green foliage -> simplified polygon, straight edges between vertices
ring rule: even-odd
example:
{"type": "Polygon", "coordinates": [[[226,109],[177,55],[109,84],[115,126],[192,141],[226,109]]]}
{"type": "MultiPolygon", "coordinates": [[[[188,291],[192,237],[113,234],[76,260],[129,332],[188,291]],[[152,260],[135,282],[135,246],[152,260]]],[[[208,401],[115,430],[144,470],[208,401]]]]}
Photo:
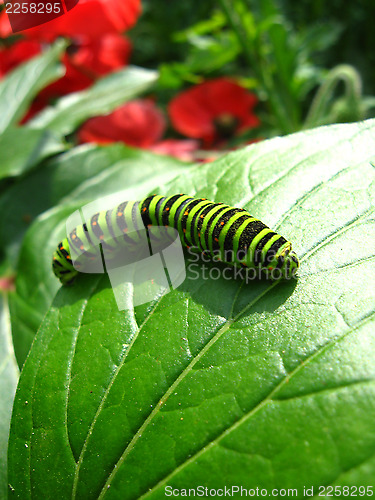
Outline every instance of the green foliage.
{"type": "Polygon", "coordinates": [[[84,121],[93,116],[108,113],[125,102],[148,90],[155,82],[158,76],[156,72],[140,68],[130,66],[123,70],[112,74],[100,80],[88,89],[83,91],[74,93],[60,99],[54,107],[50,107],[43,111],[35,118],[30,122],[30,126],[36,128],[43,128],[66,135],[72,132],[84,121]]]}
{"type": "MultiPolygon", "coordinates": [[[[297,282],[242,282],[236,279],[212,278],[196,277],[190,268],[182,287],[130,311],[118,311],[107,277],[81,275],[75,287],[60,289],[44,317],[23,369],[13,412],[9,454],[11,498],[45,497],[74,498],[164,498],[164,486],[187,488],[207,483],[212,489],[239,483],[248,488],[297,488],[301,499],[303,486],[336,485],[371,485],[375,474],[374,393],[374,242],[375,157],[369,139],[375,132],[374,120],[363,123],[326,127],[260,143],[230,154],[213,163],[192,168],[185,166],[182,174],[158,189],[164,193],[184,192],[245,207],[292,241],[302,263],[297,282]]],[[[31,227],[24,240],[18,278],[24,286],[32,281],[34,289],[50,287],[54,277],[48,274],[50,251],[65,211],[63,200],[60,211],[47,212],[31,227]]],[[[139,180],[136,191],[137,198],[150,192],[150,185],[139,180]]],[[[102,186],[95,181],[88,192],[92,198],[102,195],[102,186]]],[[[33,309],[44,311],[47,303],[36,295],[33,309]]],[[[117,189],[114,183],[106,192],[117,189]]]]}
{"type": "Polygon", "coordinates": [[[186,44],[179,45],[174,43],[174,33],[185,29],[209,18],[212,11],[216,5],[216,0],[211,0],[187,2],[169,2],[168,4],[163,0],[142,0],[142,7],[143,12],[141,20],[127,35],[131,37],[134,43],[134,56],[133,61],[140,66],[155,68],[160,61],[169,62],[183,58],[186,51],[186,44]]]}
{"type": "Polygon", "coordinates": [[[320,54],[320,60],[325,67],[330,68],[343,63],[353,65],[359,71],[364,81],[364,89],[367,94],[375,94],[375,54],[373,50],[375,42],[375,33],[373,27],[373,21],[375,13],[375,6],[372,0],[361,0],[357,2],[343,2],[339,0],[333,0],[329,2],[302,0],[298,2],[291,0],[281,0],[281,4],[286,16],[295,25],[298,30],[305,30],[314,24],[324,26],[333,22],[340,30],[340,35],[334,44],[327,46],[325,52],[320,54]]]}
{"type": "Polygon", "coordinates": [[[49,131],[41,129],[37,130],[26,127],[8,127],[5,132],[0,135],[0,162],[1,166],[0,179],[20,175],[38,165],[41,161],[47,157],[65,150],[68,145],[49,131]],[[19,147],[22,143],[22,148],[19,147]]]}
{"type": "Polygon", "coordinates": [[[311,18],[309,23],[299,25],[292,20],[297,16],[286,16],[288,6],[276,0],[257,2],[250,0],[219,0],[220,10],[213,10],[210,18],[175,34],[173,39],[187,49],[180,61],[162,63],[160,67],[161,78],[159,84],[161,89],[177,89],[186,84],[198,83],[204,78],[226,74],[240,78],[242,84],[255,91],[260,98],[261,104],[257,110],[262,122],[262,128],[252,131],[250,138],[290,133],[328,123],[355,121],[374,115],[374,99],[363,95],[361,77],[356,68],[348,64],[337,64],[337,59],[327,60],[326,54],[334,47],[341,50],[341,43],[346,26],[333,16],[322,18],[311,18]],[[339,83],[343,81],[345,85],[343,93],[339,83]]]}
{"type": "Polygon", "coordinates": [[[23,116],[27,110],[33,99],[39,92],[42,89],[50,83],[63,75],[62,65],[58,61],[66,46],[66,43],[59,41],[53,46],[41,55],[19,66],[0,82],[0,133],[11,125],[15,125],[23,116]]]}
{"type": "Polygon", "coordinates": [[[14,395],[19,374],[13,351],[12,342],[12,337],[7,297],[3,292],[0,295],[0,403],[0,494],[0,498],[5,498],[7,490],[7,449],[9,432],[9,428],[14,395]]]}

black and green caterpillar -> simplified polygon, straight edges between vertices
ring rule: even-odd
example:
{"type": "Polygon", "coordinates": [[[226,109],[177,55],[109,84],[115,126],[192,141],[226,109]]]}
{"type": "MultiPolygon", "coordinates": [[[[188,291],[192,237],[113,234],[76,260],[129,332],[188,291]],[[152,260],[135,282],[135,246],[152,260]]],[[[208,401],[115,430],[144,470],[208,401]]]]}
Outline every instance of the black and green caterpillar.
{"type": "Polygon", "coordinates": [[[94,214],[88,223],[75,227],[58,246],[53,255],[53,271],[63,285],[70,285],[78,274],[80,267],[72,256],[73,252],[84,253],[87,258],[93,261],[101,257],[98,247],[100,245],[115,254],[120,251],[125,241],[128,249],[136,249],[140,235],[150,226],[168,227],[177,230],[183,245],[200,252],[207,252],[210,256],[226,263],[260,270],[265,274],[272,277],[272,271],[278,270],[278,277],[290,278],[294,276],[299,266],[299,261],[289,241],[272,230],[244,209],[231,207],[223,203],[215,203],[202,198],[195,198],[182,194],[167,197],[152,195],[139,202],[124,202],[112,209],[94,214]]]}

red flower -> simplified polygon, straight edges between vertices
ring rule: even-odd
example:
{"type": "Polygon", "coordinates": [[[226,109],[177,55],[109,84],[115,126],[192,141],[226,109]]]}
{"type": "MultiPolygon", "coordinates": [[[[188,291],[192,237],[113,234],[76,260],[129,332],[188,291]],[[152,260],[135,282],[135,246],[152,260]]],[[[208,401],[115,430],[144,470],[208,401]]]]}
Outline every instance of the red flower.
{"type": "Polygon", "coordinates": [[[23,31],[26,36],[46,41],[51,41],[55,39],[59,36],[75,37],[80,35],[94,38],[99,37],[109,33],[119,33],[133,26],[139,16],[141,9],[140,0],[79,0],[78,4],[65,14],[46,23],[23,31]]]}
{"type": "Polygon", "coordinates": [[[259,119],[253,114],[253,109],[257,102],[256,96],[231,80],[224,78],[217,79],[205,82],[189,89],[176,96],[169,104],[169,112],[172,123],[176,130],[189,137],[202,139],[206,146],[222,142],[239,133],[259,125],[259,119]]]}
{"type": "MultiPolygon", "coordinates": [[[[23,31],[27,37],[49,42],[54,40],[59,36],[74,37],[78,35],[88,36],[93,38],[108,33],[119,33],[133,26],[135,23],[141,11],[141,5],[140,0],[79,0],[79,3],[65,14],[46,23],[23,31]]],[[[4,10],[0,15],[0,37],[5,38],[11,35],[12,31],[8,16],[4,10]]]]}
{"type": "Polygon", "coordinates": [[[125,37],[117,34],[108,34],[96,39],[82,38],[77,42],[72,44],[64,55],[62,61],[66,67],[66,71],[65,75],[42,91],[41,97],[49,99],[87,88],[99,77],[121,68],[127,65],[131,51],[131,44],[125,37]]]}
{"type": "Polygon", "coordinates": [[[162,136],[165,129],[165,119],[161,112],[149,98],[142,100],[134,100],[127,103],[108,115],[91,118],[83,125],[78,134],[80,142],[93,142],[99,144],[105,144],[119,141],[135,147],[146,148],[156,143],[162,136]]]}
{"type": "MultiPolygon", "coordinates": [[[[65,66],[66,71],[65,75],[42,90],[34,101],[30,109],[20,123],[25,123],[54,99],[66,94],[82,90],[88,87],[98,78],[104,75],[121,68],[127,65],[131,50],[131,44],[125,37],[117,34],[109,34],[94,40],[84,38],[78,43],[72,44],[63,56],[62,61],[65,66]]],[[[14,45],[31,46],[41,47],[37,41],[24,41],[14,45]]],[[[12,57],[14,64],[21,62],[12,57]]],[[[0,77],[2,73],[2,66],[0,60],[0,77]]],[[[4,62],[9,61],[5,57],[4,62]]]]}
{"type": "Polygon", "coordinates": [[[41,47],[39,43],[35,41],[26,40],[22,40],[15,43],[11,46],[7,48],[0,49],[0,78],[20,64],[35,56],[41,52],[41,47]]]}
{"type": "Polygon", "coordinates": [[[104,75],[122,67],[128,64],[131,51],[131,44],[129,40],[123,36],[115,33],[104,35],[95,39],[81,39],[79,43],[75,46],[74,45],[68,49],[68,58],[71,65],[95,76],[104,75]]]}

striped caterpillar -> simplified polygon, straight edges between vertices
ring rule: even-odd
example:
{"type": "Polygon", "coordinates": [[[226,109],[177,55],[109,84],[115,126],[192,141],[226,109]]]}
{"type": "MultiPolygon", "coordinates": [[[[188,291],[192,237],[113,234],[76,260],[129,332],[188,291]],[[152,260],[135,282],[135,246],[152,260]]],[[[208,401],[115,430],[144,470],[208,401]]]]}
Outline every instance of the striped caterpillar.
{"type": "Polygon", "coordinates": [[[124,250],[124,242],[127,250],[137,252],[137,243],[142,233],[151,226],[168,227],[177,230],[183,245],[199,252],[206,252],[212,257],[229,264],[250,268],[260,269],[266,276],[278,269],[278,277],[293,278],[299,266],[299,262],[290,242],[269,228],[244,209],[231,207],[222,203],[215,203],[202,198],[195,198],[182,194],[167,197],[152,195],[139,202],[124,202],[112,209],[94,214],[88,223],[75,227],[59,245],[53,255],[52,265],[54,274],[58,277],[63,285],[72,284],[78,273],[80,266],[73,257],[74,252],[83,254],[93,261],[99,258],[98,246],[101,245],[115,255],[124,250]]]}

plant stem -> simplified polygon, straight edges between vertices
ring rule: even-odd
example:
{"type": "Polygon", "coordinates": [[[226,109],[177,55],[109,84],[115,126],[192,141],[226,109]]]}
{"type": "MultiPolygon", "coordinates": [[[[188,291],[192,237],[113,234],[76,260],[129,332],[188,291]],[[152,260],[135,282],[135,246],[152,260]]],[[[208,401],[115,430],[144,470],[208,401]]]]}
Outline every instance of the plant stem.
{"type": "Polygon", "coordinates": [[[278,126],[282,133],[288,133],[294,131],[294,127],[280,98],[278,90],[275,85],[272,75],[268,69],[268,62],[263,60],[259,50],[254,47],[254,43],[256,36],[252,40],[244,26],[238,13],[235,9],[235,5],[229,0],[218,0],[227,19],[228,23],[236,35],[243,49],[243,54],[247,59],[252,69],[267,95],[272,112],[278,123],[278,126]]]}
{"type": "Polygon", "coordinates": [[[319,88],[313,100],[305,121],[304,128],[310,128],[322,124],[324,117],[328,115],[328,109],[334,95],[335,90],[340,81],[344,81],[345,87],[346,100],[355,109],[359,110],[361,105],[361,101],[362,85],[360,76],[353,66],[345,64],[337,66],[330,71],[324,81],[319,88]]]}

